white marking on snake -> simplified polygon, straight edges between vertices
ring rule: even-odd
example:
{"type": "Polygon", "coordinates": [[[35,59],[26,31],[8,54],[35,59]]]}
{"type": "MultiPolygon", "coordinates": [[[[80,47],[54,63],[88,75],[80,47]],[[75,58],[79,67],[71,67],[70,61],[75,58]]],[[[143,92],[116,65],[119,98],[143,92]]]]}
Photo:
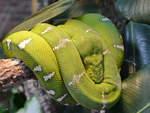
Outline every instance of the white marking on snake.
{"type": "Polygon", "coordinates": [[[35,67],[34,66],[34,70],[35,72],[42,71],[41,66],[39,65],[35,67]]]}
{"type": "Polygon", "coordinates": [[[52,27],[48,27],[42,32],[40,33],[43,34],[44,34],[49,31],[52,30],[52,27]]]}
{"type": "Polygon", "coordinates": [[[79,83],[79,82],[81,78],[84,74],[84,72],[78,75],[74,75],[72,81],[67,84],[70,86],[76,84],[74,83],[79,83]]]}
{"type": "Polygon", "coordinates": [[[64,95],[56,100],[59,102],[60,102],[69,94],[64,94],[64,95]]]}
{"type": "Polygon", "coordinates": [[[103,54],[104,55],[109,54],[107,53],[111,53],[110,52],[108,49],[104,51],[103,54]]]}
{"type": "Polygon", "coordinates": [[[65,45],[67,42],[71,42],[72,41],[68,39],[65,39],[61,40],[59,44],[55,47],[54,46],[53,51],[57,50],[61,48],[65,47],[65,45]]]}
{"type": "Polygon", "coordinates": [[[47,90],[46,92],[51,95],[55,95],[57,93],[53,90],[47,90]]]}
{"type": "Polygon", "coordinates": [[[7,40],[7,46],[8,50],[10,50],[10,46],[11,40],[9,40],[11,39],[7,40]]]}
{"type": "Polygon", "coordinates": [[[103,18],[100,20],[105,21],[109,21],[111,20],[107,18],[103,18]]]}
{"type": "Polygon", "coordinates": [[[92,29],[87,29],[86,32],[88,32],[92,31],[92,29]]]}
{"type": "Polygon", "coordinates": [[[44,80],[47,81],[51,79],[55,74],[55,72],[53,72],[47,75],[43,76],[44,80]]]}
{"type": "Polygon", "coordinates": [[[30,39],[25,40],[18,45],[18,46],[20,49],[24,49],[27,44],[32,40],[32,38],[28,38],[30,39]]]}
{"type": "Polygon", "coordinates": [[[122,45],[114,45],[114,48],[116,48],[120,49],[124,51],[124,46],[122,45]]]}
{"type": "Polygon", "coordinates": [[[105,109],[106,105],[105,96],[104,95],[104,91],[102,91],[102,109],[105,109]]]}

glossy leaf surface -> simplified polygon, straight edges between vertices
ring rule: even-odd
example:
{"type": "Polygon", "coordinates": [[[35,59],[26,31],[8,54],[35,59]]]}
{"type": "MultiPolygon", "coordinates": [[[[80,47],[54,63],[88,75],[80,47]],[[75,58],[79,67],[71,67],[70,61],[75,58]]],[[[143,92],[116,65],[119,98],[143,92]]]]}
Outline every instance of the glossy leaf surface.
{"type": "Polygon", "coordinates": [[[116,0],[115,5],[116,11],[120,13],[123,16],[130,20],[130,19],[138,22],[146,23],[150,23],[150,0],[116,0]]]}
{"type": "Polygon", "coordinates": [[[111,112],[109,113],[149,113],[150,111],[150,79],[150,64],[149,64],[141,70],[139,71],[135,74],[131,76],[123,82],[122,87],[122,94],[119,103],[114,108],[110,110],[111,112]]]}
{"type": "Polygon", "coordinates": [[[101,11],[100,7],[99,6],[100,0],[76,0],[72,6],[72,8],[71,6],[68,10],[52,19],[53,24],[57,25],[61,23],[66,21],[67,20],[71,18],[75,18],[83,15],[87,13],[100,13],[101,11]]]}
{"type": "Polygon", "coordinates": [[[99,4],[100,0],[78,0],[80,1],[76,1],[75,3],[70,9],[69,17],[77,17],[81,16],[86,13],[100,13],[100,8],[98,2],[99,4]]]}
{"type": "Polygon", "coordinates": [[[135,66],[136,70],[137,71],[142,68],[147,64],[150,63],[150,25],[136,23],[134,22],[129,22],[129,24],[125,27],[123,39],[124,39],[125,53],[125,59],[127,62],[131,62],[135,66]]]}

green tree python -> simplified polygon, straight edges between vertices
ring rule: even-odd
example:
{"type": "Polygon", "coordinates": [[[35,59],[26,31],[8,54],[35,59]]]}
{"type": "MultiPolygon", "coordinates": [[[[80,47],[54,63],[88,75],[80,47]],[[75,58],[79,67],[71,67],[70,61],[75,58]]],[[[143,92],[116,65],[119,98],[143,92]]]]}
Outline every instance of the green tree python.
{"type": "Polygon", "coordinates": [[[105,17],[98,14],[86,14],[81,17],[74,19],[69,19],[66,23],[56,26],[45,23],[39,23],[33,28],[29,31],[21,31],[14,33],[7,37],[3,41],[3,48],[6,58],[17,58],[24,62],[34,73],[39,81],[41,85],[52,98],[61,103],[67,105],[73,105],[80,104],[85,107],[91,109],[108,109],[112,107],[119,99],[121,91],[121,81],[120,77],[119,70],[123,57],[123,43],[120,35],[116,28],[109,19],[105,17]]]}

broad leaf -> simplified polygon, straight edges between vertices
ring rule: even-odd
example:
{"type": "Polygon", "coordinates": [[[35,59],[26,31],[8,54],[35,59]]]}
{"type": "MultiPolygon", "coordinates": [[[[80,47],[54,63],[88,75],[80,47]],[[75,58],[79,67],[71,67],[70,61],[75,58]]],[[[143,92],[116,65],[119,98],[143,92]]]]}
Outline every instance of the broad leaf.
{"type": "Polygon", "coordinates": [[[123,80],[122,88],[122,92],[119,103],[112,109],[111,108],[110,113],[149,113],[150,111],[150,79],[150,64],[148,64],[148,65],[134,75],[130,76],[129,78],[124,81],[123,80]]]}
{"type": "Polygon", "coordinates": [[[29,30],[38,23],[43,22],[56,16],[62,13],[72,6],[72,5],[74,2],[74,0],[59,0],[59,1],[52,4],[38,12],[32,16],[26,19],[20,24],[10,31],[8,34],[9,35],[15,32],[22,30],[29,30]]]}
{"type": "Polygon", "coordinates": [[[100,0],[76,0],[75,2],[68,10],[52,19],[53,24],[54,24],[56,25],[66,21],[67,20],[71,18],[75,18],[80,16],[86,13],[100,13],[101,11],[99,5],[100,0]]]}
{"type": "Polygon", "coordinates": [[[150,24],[150,0],[116,0],[115,5],[116,11],[120,13],[123,16],[130,20],[130,19],[135,21],[144,23],[148,23],[150,24]]]}
{"type": "Polygon", "coordinates": [[[32,113],[30,112],[35,113],[42,113],[41,106],[39,101],[35,95],[34,97],[30,98],[26,103],[24,108],[20,109],[17,113],[32,113]]]}
{"type": "Polygon", "coordinates": [[[136,23],[134,22],[129,22],[128,26],[127,24],[124,31],[124,37],[123,35],[125,50],[125,60],[128,62],[130,62],[135,66],[136,70],[137,71],[142,68],[147,64],[150,63],[150,25],[136,23]]]}
{"type": "Polygon", "coordinates": [[[69,17],[74,17],[72,18],[77,17],[78,17],[86,13],[100,13],[101,12],[99,4],[98,4],[100,0],[78,0],[80,1],[76,1],[74,5],[72,6],[70,10],[69,17]]]}

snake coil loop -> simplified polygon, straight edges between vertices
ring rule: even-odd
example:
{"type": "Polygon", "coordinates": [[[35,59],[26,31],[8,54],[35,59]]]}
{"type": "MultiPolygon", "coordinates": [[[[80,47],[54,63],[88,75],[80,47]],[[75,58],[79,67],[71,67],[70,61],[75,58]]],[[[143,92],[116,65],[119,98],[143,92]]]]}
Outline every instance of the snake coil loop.
{"type": "Polygon", "coordinates": [[[106,18],[98,14],[87,14],[77,19],[68,20],[64,25],[60,25],[56,26],[44,23],[40,23],[35,26],[31,31],[20,31],[13,34],[9,36],[3,40],[3,48],[5,55],[9,58],[15,57],[23,61],[34,73],[39,81],[39,82],[54,99],[59,102],[66,105],[74,105],[78,103],[85,107],[92,109],[106,109],[111,107],[118,101],[121,91],[121,81],[118,69],[120,67],[123,55],[123,44],[119,34],[115,27],[108,18],[106,18]]]}

